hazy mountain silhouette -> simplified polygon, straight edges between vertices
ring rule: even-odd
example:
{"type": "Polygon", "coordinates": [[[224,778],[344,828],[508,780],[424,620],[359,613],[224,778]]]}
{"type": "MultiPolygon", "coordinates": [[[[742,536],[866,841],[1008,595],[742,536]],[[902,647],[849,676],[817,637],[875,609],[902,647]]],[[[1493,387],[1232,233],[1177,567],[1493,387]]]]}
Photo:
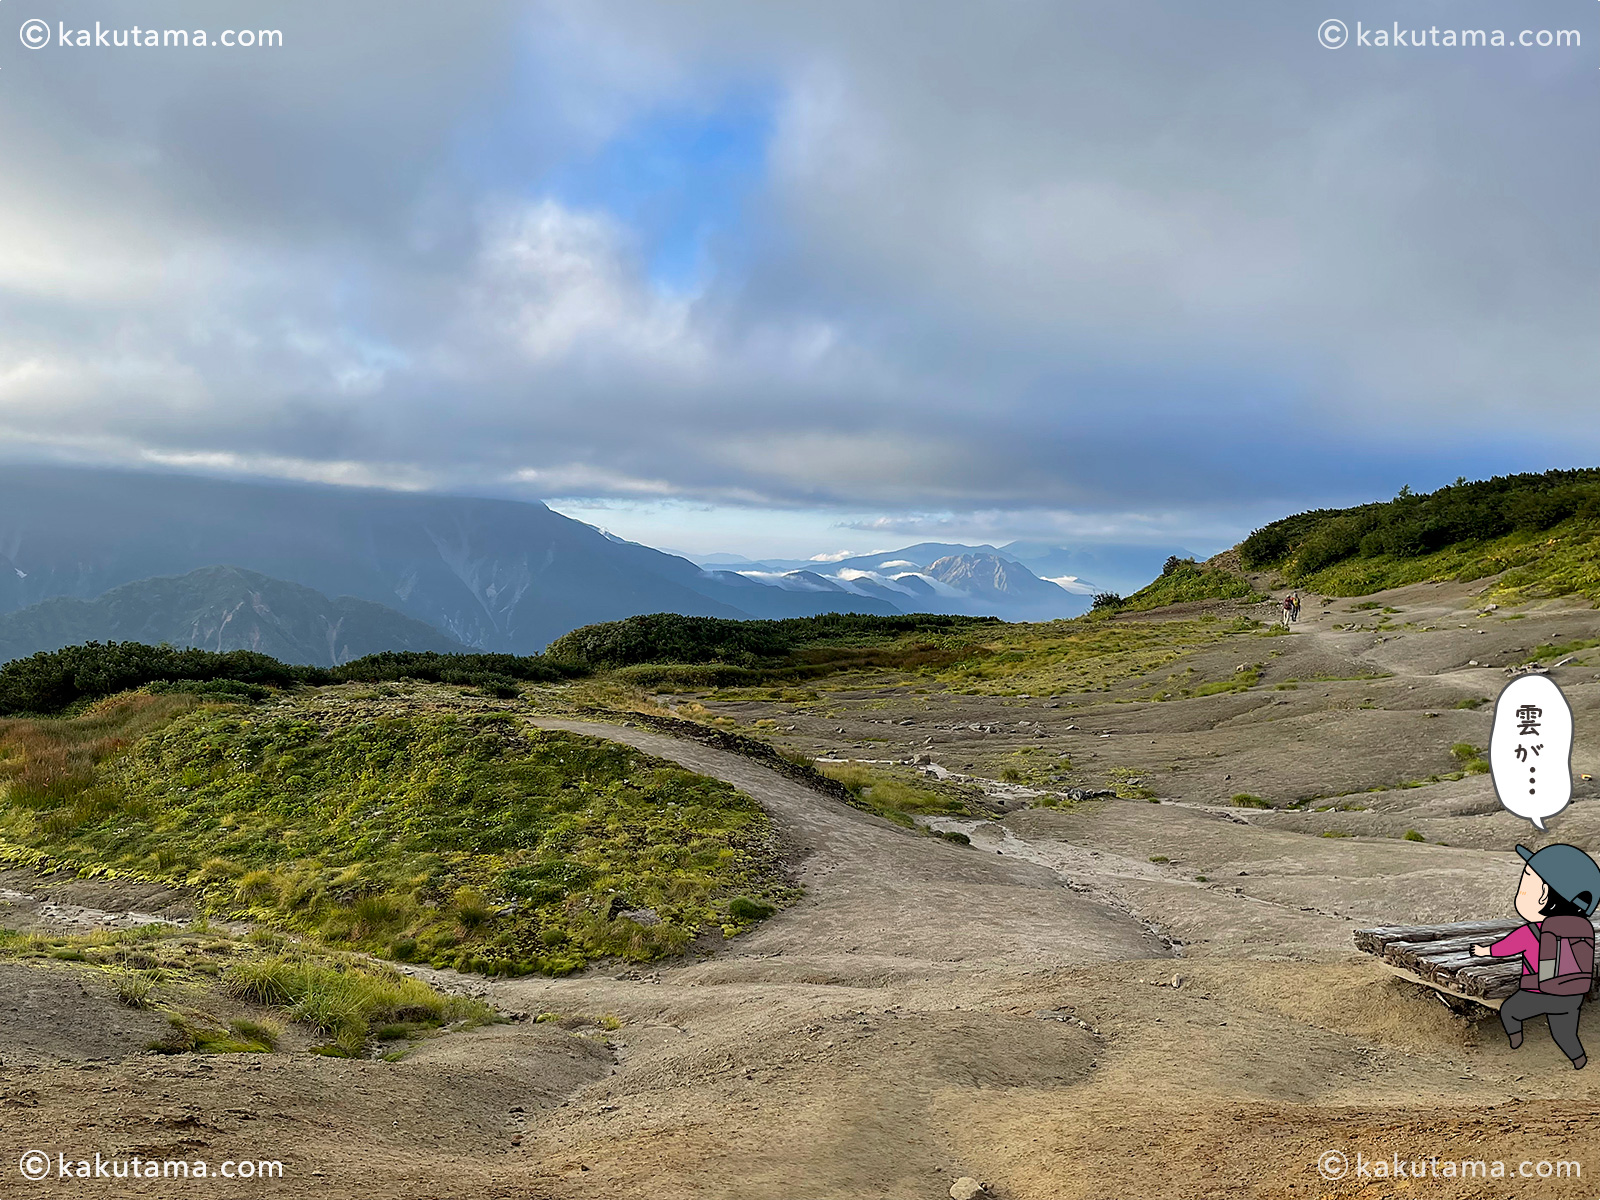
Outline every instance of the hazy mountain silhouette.
{"type": "Polygon", "coordinates": [[[186,573],[223,563],[308,587],[329,596],[350,596],[390,606],[473,648],[529,653],[576,626],[650,612],[736,617],[785,617],[832,611],[895,612],[887,601],[841,592],[809,594],[719,578],[685,559],[612,537],[539,504],[312,485],[240,482],[122,471],[7,466],[0,470],[0,613],[13,612],[56,596],[90,600],[130,582],[186,573]]]}
{"type": "Polygon", "coordinates": [[[285,662],[332,666],[384,650],[459,652],[467,648],[427,624],[374,602],[348,597],[331,599],[310,588],[231,567],[209,567],[178,577],[159,577],[126,584],[92,600],[58,597],[0,617],[0,662],[88,641],[127,641],[197,647],[213,651],[256,650],[285,662]]]}

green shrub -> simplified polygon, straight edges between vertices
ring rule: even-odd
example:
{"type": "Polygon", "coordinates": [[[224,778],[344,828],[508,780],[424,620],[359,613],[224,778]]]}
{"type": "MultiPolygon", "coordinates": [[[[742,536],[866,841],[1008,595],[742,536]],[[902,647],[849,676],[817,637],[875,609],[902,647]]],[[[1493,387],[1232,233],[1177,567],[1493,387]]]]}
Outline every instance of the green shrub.
{"type": "Polygon", "coordinates": [[[339,967],[283,955],[239,962],[222,975],[221,986],[228,995],[250,1002],[286,1009],[291,1018],[309,1025],[333,1039],[333,1047],[347,1055],[359,1054],[370,1036],[372,1025],[398,1022],[434,1026],[461,1019],[486,1020],[490,1011],[480,1002],[440,994],[420,982],[387,969],[365,966],[353,961],[339,967]]]}
{"type": "Polygon", "coordinates": [[[1262,809],[1269,809],[1273,807],[1271,803],[1259,796],[1247,793],[1240,793],[1232,796],[1232,802],[1235,806],[1262,809]]]}
{"type": "Polygon", "coordinates": [[[461,889],[456,894],[454,901],[454,913],[457,921],[463,930],[470,932],[477,930],[492,920],[495,915],[495,908],[479,893],[471,889],[461,889]]]}
{"type": "Polygon", "coordinates": [[[154,693],[187,693],[220,700],[255,701],[270,695],[269,689],[342,682],[372,682],[412,679],[480,687],[494,694],[517,695],[519,681],[555,681],[572,676],[574,670],[537,656],[390,652],[369,656],[333,669],[288,665],[254,651],[215,652],[131,643],[90,643],[10,661],[0,667],[0,714],[54,714],[77,703],[147,686],[154,693]]]}
{"type": "Polygon", "coordinates": [[[230,1023],[230,1030],[243,1041],[254,1043],[269,1051],[276,1049],[282,1036],[282,1027],[272,1021],[249,1018],[240,1018],[230,1023]]]}
{"type": "Polygon", "coordinates": [[[736,896],[729,902],[729,914],[735,921],[748,922],[763,920],[771,916],[777,911],[776,907],[768,903],[745,896],[736,896]]]}
{"type": "Polygon", "coordinates": [[[237,890],[240,899],[247,903],[265,903],[278,898],[278,881],[276,876],[271,870],[259,869],[247,873],[238,881],[237,890]]]}
{"type": "Polygon", "coordinates": [[[961,800],[933,789],[916,780],[853,763],[816,763],[817,769],[827,777],[843,784],[871,810],[907,826],[914,824],[910,814],[947,815],[963,814],[968,810],[961,800]]]}
{"type": "Polygon", "coordinates": [[[1425,837],[1418,831],[1414,829],[1408,829],[1404,835],[1404,840],[1415,842],[1426,842],[1425,837]]]}
{"type": "Polygon", "coordinates": [[[953,632],[1001,624],[997,618],[920,614],[886,616],[840,613],[782,620],[734,620],[660,613],[578,628],[547,646],[546,657],[565,670],[591,670],[649,664],[719,664],[727,666],[766,667],[792,656],[800,647],[824,644],[839,645],[888,640],[914,634],[953,632]]]}
{"type": "Polygon", "coordinates": [[[130,1008],[142,1009],[148,1007],[154,987],[154,980],[146,973],[128,970],[121,970],[112,973],[112,982],[113,992],[119,1002],[130,1008]]]}
{"type": "Polygon", "coordinates": [[[1161,576],[1121,602],[1120,606],[1134,610],[1144,610],[1180,603],[1218,599],[1262,599],[1245,577],[1235,571],[1202,567],[1190,560],[1170,559],[1161,576]]]}
{"type": "Polygon", "coordinates": [[[149,684],[146,689],[151,694],[189,694],[229,701],[250,702],[260,702],[273,694],[270,688],[233,679],[186,680],[172,681],[162,679],[149,684]]]}
{"type": "Polygon", "coordinates": [[[1512,588],[1540,579],[1568,575],[1557,587],[1593,594],[1600,589],[1600,580],[1582,549],[1593,538],[1578,531],[1600,519],[1600,469],[1585,468],[1466,481],[1421,496],[1404,487],[1394,500],[1339,510],[1319,510],[1294,515],[1256,530],[1240,544],[1241,563],[1249,570],[1276,566],[1300,581],[1323,573],[1316,585],[1348,596],[1423,579],[1405,565],[1459,550],[1456,562],[1440,562],[1438,574],[1469,580],[1515,567],[1529,572],[1524,579],[1514,569],[1501,586],[1512,588]],[[1559,546],[1540,545],[1531,555],[1522,552],[1544,534],[1570,523],[1583,565],[1559,546]],[[1526,564],[1539,558],[1545,561],[1530,568],[1526,564]]]}
{"type": "Polygon", "coordinates": [[[410,908],[394,896],[380,894],[359,897],[349,906],[356,936],[363,939],[390,929],[404,922],[410,914],[410,908]]]}

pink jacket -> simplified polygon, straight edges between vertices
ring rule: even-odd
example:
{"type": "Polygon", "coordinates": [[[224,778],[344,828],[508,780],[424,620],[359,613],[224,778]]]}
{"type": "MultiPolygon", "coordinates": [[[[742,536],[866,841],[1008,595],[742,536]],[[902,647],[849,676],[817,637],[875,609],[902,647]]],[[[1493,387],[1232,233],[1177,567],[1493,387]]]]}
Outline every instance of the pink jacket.
{"type": "Polygon", "coordinates": [[[1524,924],[1503,938],[1491,944],[1489,948],[1492,957],[1509,957],[1519,954],[1523,957],[1523,974],[1520,983],[1523,990],[1538,990],[1538,966],[1540,947],[1538,925],[1524,924]]]}

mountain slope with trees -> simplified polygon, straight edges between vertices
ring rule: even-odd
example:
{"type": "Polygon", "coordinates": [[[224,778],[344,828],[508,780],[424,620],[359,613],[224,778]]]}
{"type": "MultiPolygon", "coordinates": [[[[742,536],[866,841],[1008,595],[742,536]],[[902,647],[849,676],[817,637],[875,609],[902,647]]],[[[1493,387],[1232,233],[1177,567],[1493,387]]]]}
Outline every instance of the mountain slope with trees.
{"type": "Polygon", "coordinates": [[[291,664],[334,666],[382,651],[462,652],[466,647],[429,625],[380,604],[349,597],[331,599],[309,588],[236,568],[219,566],[200,569],[181,576],[148,579],[120,586],[91,601],[60,596],[0,617],[0,662],[81,643],[127,641],[198,648],[218,652],[249,649],[291,664]]]}
{"type": "Polygon", "coordinates": [[[1237,547],[1244,570],[1274,570],[1290,583],[1327,594],[1357,595],[1429,579],[1472,580],[1505,573],[1497,587],[1511,594],[1579,594],[1600,601],[1600,468],[1502,476],[1470,483],[1464,479],[1431,493],[1417,494],[1404,487],[1392,501],[1300,513],[1269,524],[1255,531],[1237,547]]]}

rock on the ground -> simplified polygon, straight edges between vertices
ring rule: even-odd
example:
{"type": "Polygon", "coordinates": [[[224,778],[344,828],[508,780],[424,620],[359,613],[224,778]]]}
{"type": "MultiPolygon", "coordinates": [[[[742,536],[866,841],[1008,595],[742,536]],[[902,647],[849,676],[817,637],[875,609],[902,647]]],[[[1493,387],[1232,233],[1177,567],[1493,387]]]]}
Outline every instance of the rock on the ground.
{"type": "Polygon", "coordinates": [[[954,1182],[948,1192],[952,1200],[980,1200],[988,1195],[986,1185],[971,1177],[961,1177],[954,1182]]]}

